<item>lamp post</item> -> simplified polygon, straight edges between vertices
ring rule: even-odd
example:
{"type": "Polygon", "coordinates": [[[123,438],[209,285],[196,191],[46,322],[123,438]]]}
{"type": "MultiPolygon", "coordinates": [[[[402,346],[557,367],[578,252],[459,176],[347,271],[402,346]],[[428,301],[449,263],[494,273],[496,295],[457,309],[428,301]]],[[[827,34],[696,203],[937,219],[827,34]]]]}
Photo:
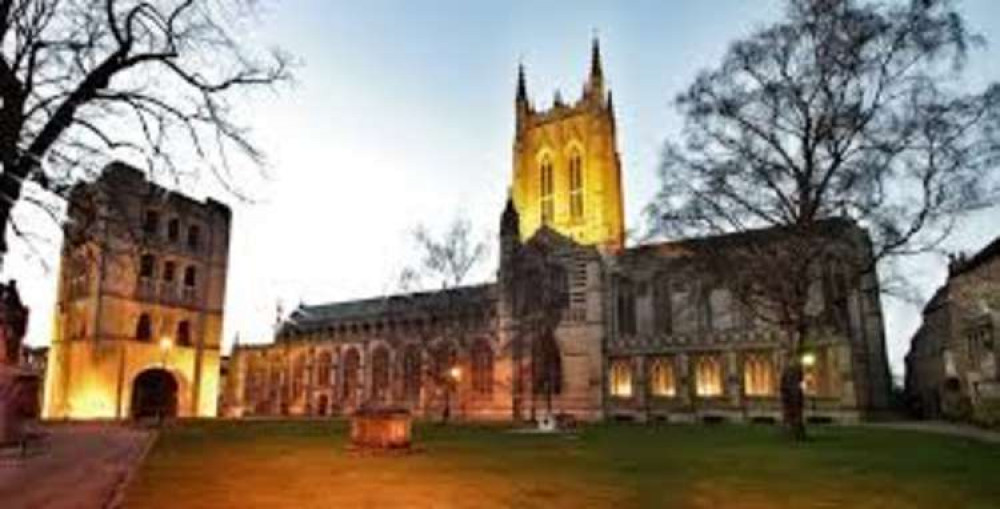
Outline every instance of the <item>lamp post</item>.
{"type": "MultiPolygon", "coordinates": [[[[816,356],[812,351],[802,354],[801,361],[804,370],[810,370],[816,365],[816,356]]],[[[803,374],[802,388],[803,392],[809,403],[810,410],[815,411],[815,400],[814,398],[807,389],[805,374],[805,371],[803,374]]]]}
{"type": "Polygon", "coordinates": [[[451,395],[461,378],[462,373],[460,367],[456,365],[451,367],[447,372],[446,391],[446,397],[444,413],[444,423],[449,421],[451,410],[451,395]]]}

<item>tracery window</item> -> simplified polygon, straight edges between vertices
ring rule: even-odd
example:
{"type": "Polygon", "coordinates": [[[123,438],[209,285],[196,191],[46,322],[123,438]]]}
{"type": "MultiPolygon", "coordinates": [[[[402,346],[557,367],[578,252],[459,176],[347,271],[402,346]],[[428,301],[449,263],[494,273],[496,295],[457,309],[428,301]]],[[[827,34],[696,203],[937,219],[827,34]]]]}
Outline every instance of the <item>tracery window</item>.
{"type": "Polygon", "coordinates": [[[408,345],[405,350],[403,360],[403,375],[404,393],[406,398],[411,401],[416,401],[420,397],[421,373],[421,353],[419,349],[416,345],[408,345]]]}
{"type": "Polygon", "coordinates": [[[319,386],[326,386],[330,385],[332,364],[332,357],[330,353],[326,351],[320,353],[317,364],[317,382],[319,386]]]}
{"type": "Polygon", "coordinates": [[[613,359],[611,362],[609,378],[609,388],[611,396],[621,398],[631,398],[633,393],[632,382],[632,365],[630,359],[613,359]]]}
{"type": "Polygon", "coordinates": [[[722,395],[722,385],[723,381],[721,361],[719,355],[705,355],[697,358],[695,362],[695,374],[696,394],[700,397],[717,397],[722,395]]]}
{"type": "Polygon", "coordinates": [[[554,192],[553,167],[550,159],[546,157],[543,160],[540,167],[541,187],[540,199],[541,211],[541,220],[542,224],[550,224],[554,218],[554,192]]]}
{"type": "Polygon", "coordinates": [[[636,322],[635,287],[633,283],[626,279],[621,279],[618,286],[618,331],[623,336],[631,336],[636,334],[636,322]]]}
{"type": "Polygon", "coordinates": [[[672,397],[676,396],[676,382],[674,368],[673,359],[669,357],[658,357],[651,360],[649,371],[649,386],[650,394],[656,397],[672,397]]]}
{"type": "Polygon", "coordinates": [[[344,358],[342,393],[343,397],[348,401],[354,401],[357,396],[357,390],[359,386],[360,357],[356,349],[352,348],[345,353],[344,358]]]}
{"type": "Polygon", "coordinates": [[[582,159],[578,152],[574,152],[570,158],[569,170],[570,190],[570,204],[571,218],[575,221],[581,221],[584,215],[584,201],[583,182],[582,159]]]}
{"type": "Polygon", "coordinates": [[[389,360],[389,351],[383,346],[379,346],[374,350],[372,358],[372,393],[375,400],[384,400],[388,398],[390,385],[389,360]]]}
{"type": "Polygon", "coordinates": [[[767,397],[776,395],[776,374],[772,356],[766,353],[750,353],[745,356],[743,373],[744,383],[744,391],[745,395],[753,397],[767,397]]]}

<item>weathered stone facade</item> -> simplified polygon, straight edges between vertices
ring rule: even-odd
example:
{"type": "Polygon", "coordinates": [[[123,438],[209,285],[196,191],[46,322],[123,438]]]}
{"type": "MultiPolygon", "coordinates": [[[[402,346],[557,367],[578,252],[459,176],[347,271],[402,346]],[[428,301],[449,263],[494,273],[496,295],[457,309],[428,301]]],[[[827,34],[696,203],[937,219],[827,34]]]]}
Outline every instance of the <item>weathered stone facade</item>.
{"type": "Polygon", "coordinates": [[[995,337],[1000,320],[1000,237],[972,256],[955,258],[949,265],[948,280],[935,293],[923,310],[923,322],[911,341],[911,346],[906,358],[906,391],[909,403],[924,417],[971,420],[1000,426],[1000,374],[997,367],[1000,345],[995,337]]]}
{"type": "MultiPolygon", "coordinates": [[[[583,98],[568,106],[558,96],[551,111],[538,111],[529,103],[521,70],[515,102],[516,120],[511,197],[500,223],[500,265],[496,283],[429,294],[403,295],[298,308],[277,327],[274,344],[236,347],[231,357],[227,389],[233,415],[326,415],[346,413],[366,404],[408,408],[418,415],[487,419],[531,419],[550,411],[588,420],[607,418],[687,420],[779,418],[778,377],[786,358],[778,332],[743,312],[717,275],[703,273],[687,254],[692,243],[713,243],[722,237],[625,248],[620,167],[610,93],[606,93],[596,42],[583,98]],[[553,291],[544,284],[554,274],[559,295],[554,317],[547,317],[541,295],[553,291]]],[[[852,422],[888,406],[889,379],[878,287],[874,274],[850,278],[835,269],[846,263],[862,266],[872,257],[865,232],[849,223],[842,229],[850,247],[817,276],[815,308],[830,320],[806,344],[811,361],[806,373],[807,417],[852,422]]]]}
{"type": "Polygon", "coordinates": [[[121,419],[152,412],[189,416],[211,417],[216,415],[220,348],[231,216],[229,207],[210,199],[201,203],[148,182],[139,170],[114,162],[92,183],[81,184],[72,192],[61,260],[54,338],[48,354],[43,415],[53,419],[121,419]],[[164,408],[151,408],[152,400],[164,408]]]}

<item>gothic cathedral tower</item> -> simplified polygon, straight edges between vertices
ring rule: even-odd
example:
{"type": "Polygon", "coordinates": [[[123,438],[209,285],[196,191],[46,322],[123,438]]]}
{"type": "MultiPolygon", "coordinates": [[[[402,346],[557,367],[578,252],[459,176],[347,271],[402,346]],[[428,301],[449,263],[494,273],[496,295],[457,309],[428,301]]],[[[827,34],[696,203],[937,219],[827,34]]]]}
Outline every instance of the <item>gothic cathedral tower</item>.
{"type": "Polygon", "coordinates": [[[565,104],[557,91],[551,109],[536,112],[527,95],[523,67],[519,67],[516,97],[516,130],[513,149],[513,174],[512,197],[520,218],[520,238],[525,241],[544,225],[584,245],[594,245],[614,251],[620,250],[624,243],[624,227],[620,161],[616,141],[616,131],[611,93],[606,91],[598,41],[593,41],[590,73],[581,98],[572,104],[565,104]]]}

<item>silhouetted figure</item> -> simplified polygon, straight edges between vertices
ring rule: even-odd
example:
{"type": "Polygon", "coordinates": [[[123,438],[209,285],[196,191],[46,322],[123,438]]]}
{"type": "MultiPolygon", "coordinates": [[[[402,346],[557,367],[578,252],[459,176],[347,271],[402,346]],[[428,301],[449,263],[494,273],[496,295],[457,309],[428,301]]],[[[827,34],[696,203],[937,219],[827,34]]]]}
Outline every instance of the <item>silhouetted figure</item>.
{"type": "Polygon", "coordinates": [[[805,438],[805,429],[803,412],[804,406],[804,395],[802,384],[804,376],[801,364],[796,362],[787,367],[782,374],[780,387],[783,403],[783,421],[794,439],[800,440],[805,438]]]}

